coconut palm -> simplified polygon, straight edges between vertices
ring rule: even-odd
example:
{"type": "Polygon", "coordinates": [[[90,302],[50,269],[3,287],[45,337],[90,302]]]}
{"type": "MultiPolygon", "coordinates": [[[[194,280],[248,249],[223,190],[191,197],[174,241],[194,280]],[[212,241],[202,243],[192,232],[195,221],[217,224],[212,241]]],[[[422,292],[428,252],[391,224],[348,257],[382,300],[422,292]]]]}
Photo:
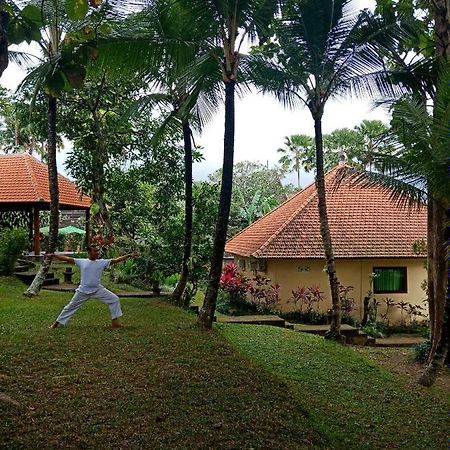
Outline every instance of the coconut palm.
{"type": "Polygon", "coordinates": [[[314,155],[313,139],[309,136],[305,135],[293,135],[285,138],[285,147],[276,150],[283,155],[279,160],[279,162],[286,171],[295,171],[297,175],[297,186],[300,190],[300,175],[302,167],[307,172],[313,169],[314,165],[313,163],[314,155]]]}
{"type": "MultiPolygon", "coordinates": [[[[149,94],[142,96],[135,104],[131,113],[144,113],[148,109],[158,108],[162,113],[162,124],[155,134],[152,140],[154,144],[176,128],[181,128],[183,134],[185,177],[185,224],[183,254],[180,278],[171,297],[179,306],[187,306],[188,297],[183,295],[188,280],[192,243],[193,202],[192,191],[192,165],[195,154],[193,149],[192,126],[199,131],[211,118],[221,101],[221,94],[218,90],[220,75],[216,62],[205,49],[205,44],[208,34],[202,33],[191,25],[196,21],[192,11],[181,2],[170,0],[159,0],[139,13],[128,17],[117,34],[121,41],[132,45],[131,52],[134,57],[130,57],[128,50],[102,57],[103,61],[108,67],[121,65],[117,59],[126,57],[127,72],[139,72],[148,85],[149,94]],[[130,29],[137,29],[141,31],[130,35],[130,29]]],[[[100,47],[106,50],[112,44],[110,39],[100,47]]],[[[120,76],[125,75],[122,70],[120,76]]]]}
{"type": "MultiPolygon", "coordinates": [[[[87,12],[87,2],[86,9],[80,12],[71,10],[67,11],[62,3],[56,0],[40,0],[27,5],[27,14],[36,25],[40,27],[40,36],[36,41],[41,51],[42,55],[37,66],[27,76],[22,82],[18,89],[25,87],[32,89],[36,92],[43,91],[47,97],[48,143],[48,152],[47,156],[50,198],[50,223],[48,252],[54,252],[56,248],[59,222],[59,196],[57,166],[56,162],[57,140],[56,128],[57,118],[57,99],[64,87],[81,87],[85,74],[85,68],[80,61],[83,56],[84,49],[82,47],[76,54],[74,42],[65,39],[73,29],[80,28],[80,22],[71,20],[70,16],[76,19],[84,19],[87,12]]],[[[24,295],[33,296],[38,294],[50,266],[50,260],[46,258],[32,283],[26,291],[24,295]]],[[[86,32],[84,40],[92,37],[86,32]]],[[[65,6],[71,6],[74,2],[69,2],[65,6]]],[[[87,31],[85,22],[81,26],[87,31]]]]}
{"type": "Polygon", "coordinates": [[[197,31],[208,30],[210,36],[205,42],[205,48],[209,54],[214,56],[224,84],[225,108],[224,139],[224,153],[219,208],[215,234],[208,286],[203,305],[200,310],[198,322],[203,329],[210,329],[213,321],[221,273],[223,256],[227,232],[231,201],[233,169],[235,122],[235,112],[234,101],[241,60],[240,48],[245,38],[254,39],[259,35],[263,40],[268,34],[268,28],[276,8],[276,0],[250,0],[243,2],[232,2],[228,0],[181,0],[192,12],[196,20],[194,26],[197,31]]]}
{"type": "Polygon", "coordinates": [[[388,25],[382,20],[373,18],[367,11],[355,13],[350,0],[305,0],[300,2],[296,1],[289,1],[283,4],[280,17],[274,24],[276,41],[266,44],[256,51],[249,63],[253,78],[262,91],[271,93],[286,105],[293,107],[298,105],[307,106],[314,121],[316,160],[316,187],[318,192],[320,225],[332,298],[332,322],[327,337],[342,340],[340,329],[341,312],[339,300],[339,286],[327,216],[324,175],[322,121],[328,99],[348,93],[372,96],[391,93],[392,88],[383,75],[384,71],[378,53],[377,44],[383,47],[390,46],[395,39],[394,34],[386,32],[396,25],[388,25]]]}
{"type": "Polygon", "coordinates": [[[450,204],[450,182],[448,178],[448,150],[450,146],[450,136],[448,132],[448,122],[450,118],[450,93],[447,87],[450,71],[450,66],[441,69],[435,96],[432,115],[422,100],[422,96],[407,96],[396,102],[393,112],[392,131],[389,142],[395,153],[387,156],[374,154],[374,162],[380,169],[379,173],[362,172],[346,170],[354,182],[362,183],[366,186],[383,185],[390,189],[405,207],[416,207],[427,202],[428,218],[427,244],[428,264],[428,297],[431,335],[433,344],[428,366],[420,380],[422,384],[429,385],[433,383],[436,372],[448,354],[449,300],[447,295],[448,279],[448,235],[446,234],[450,204]]]}

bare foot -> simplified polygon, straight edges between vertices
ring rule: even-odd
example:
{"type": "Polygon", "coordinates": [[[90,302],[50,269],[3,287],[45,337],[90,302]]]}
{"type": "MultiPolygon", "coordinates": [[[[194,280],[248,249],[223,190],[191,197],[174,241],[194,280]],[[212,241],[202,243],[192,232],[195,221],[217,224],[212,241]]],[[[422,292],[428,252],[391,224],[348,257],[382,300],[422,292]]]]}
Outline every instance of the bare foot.
{"type": "Polygon", "coordinates": [[[119,321],[119,319],[112,319],[112,328],[121,328],[122,326],[119,321]]]}
{"type": "Polygon", "coordinates": [[[60,325],[60,323],[56,321],[48,327],[50,328],[48,329],[53,329],[59,327],[60,325]]]}

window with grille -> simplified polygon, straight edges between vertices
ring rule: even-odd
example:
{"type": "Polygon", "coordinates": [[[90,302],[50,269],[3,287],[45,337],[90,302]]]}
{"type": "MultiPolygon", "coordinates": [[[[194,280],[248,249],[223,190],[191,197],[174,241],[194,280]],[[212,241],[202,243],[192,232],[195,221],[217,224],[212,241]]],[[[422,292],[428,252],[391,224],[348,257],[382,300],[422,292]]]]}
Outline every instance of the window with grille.
{"type": "Polygon", "coordinates": [[[374,286],[374,293],[407,293],[407,267],[374,267],[373,271],[376,275],[373,282],[374,286]]]}

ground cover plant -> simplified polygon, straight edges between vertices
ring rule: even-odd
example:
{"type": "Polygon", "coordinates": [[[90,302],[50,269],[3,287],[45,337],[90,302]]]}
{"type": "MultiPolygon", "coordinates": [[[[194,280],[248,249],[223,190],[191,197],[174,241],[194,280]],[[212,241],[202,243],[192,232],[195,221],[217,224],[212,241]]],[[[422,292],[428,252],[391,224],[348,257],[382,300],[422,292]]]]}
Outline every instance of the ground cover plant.
{"type": "Polygon", "coordinates": [[[409,390],[405,379],[390,373],[348,348],[338,346],[321,338],[272,327],[230,325],[219,325],[211,332],[201,332],[196,325],[194,316],[161,300],[123,299],[124,329],[110,330],[107,308],[98,302],[88,302],[74,317],[68,327],[51,331],[47,328],[71,294],[42,291],[39,298],[30,300],[22,296],[23,286],[12,277],[0,277],[0,448],[172,448],[176,449],[199,448],[280,448],[379,449],[392,448],[407,449],[444,448],[450,402],[438,388],[427,389],[417,386],[415,391],[409,390]]]}

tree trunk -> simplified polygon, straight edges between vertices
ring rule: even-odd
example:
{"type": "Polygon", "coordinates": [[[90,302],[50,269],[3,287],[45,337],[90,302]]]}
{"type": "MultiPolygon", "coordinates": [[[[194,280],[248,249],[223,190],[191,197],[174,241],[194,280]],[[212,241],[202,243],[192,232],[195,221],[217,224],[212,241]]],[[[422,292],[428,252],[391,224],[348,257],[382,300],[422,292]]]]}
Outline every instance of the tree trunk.
{"type": "MultiPolygon", "coordinates": [[[[428,273],[432,278],[432,296],[429,296],[430,320],[430,329],[432,346],[429,356],[427,367],[418,382],[429,387],[434,382],[437,371],[445,359],[448,351],[449,315],[449,298],[447,294],[448,284],[448,262],[446,251],[447,240],[445,220],[449,218],[446,216],[449,206],[448,199],[439,199],[439,192],[430,192],[430,201],[432,210],[432,218],[428,220],[428,226],[432,228],[428,235],[432,243],[432,247],[428,252],[429,256],[432,251],[432,258],[429,262],[428,273]]],[[[434,4],[434,30],[436,46],[435,55],[438,62],[448,63],[450,56],[450,0],[436,0],[434,4]]],[[[433,112],[433,118],[437,115],[436,108],[433,112]]],[[[440,85],[438,78],[436,85],[440,85]]]]}
{"type": "Polygon", "coordinates": [[[448,273],[448,269],[446,253],[445,223],[446,217],[446,209],[434,199],[430,199],[430,203],[432,204],[433,214],[431,237],[433,244],[432,250],[433,254],[431,268],[431,272],[433,283],[433,297],[429,299],[430,310],[430,329],[432,346],[429,356],[428,363],[431,363],[435,355],[439,342],[441,338],[444,314],[445,302],[447,291],[448,273]],[[431,319],[431,313],[434,315],[431,319]]]}
{"type": "MultiPolygon", "coordinates": [[[[105,138],[103,135],[100,120],[96,110],[92,110],[95,127],[95,132],[97,140],[97,150],[93,155],[93,199],[94,203],[98,205],[99,209],[98,213],[91,216],[92,228],[93,232],[104,237],[113,237],[113,227],[107,207],[104,200],[104,166],[107,162],[105,146],[105,138]]],[[[113,242],[105,240],[104,242],[113,242]]]]}
{"type": "MultiPolygon", "coordinates": [[[[56,249],[58,236],[59,220],[59,199],[58,176],[56,158],[56,150],[57,146],[56,135],[57,105],[57,101],[55,97],[48,97],[48,170],[50,201],[50,215],[49,238],[48,252],[53,253],[56,249]]],[[[30,297],[38,295],[42,286],[49,269],[51,261],[49,258],[45,258],[30,287],[25,291],[24,295],[30,297]]]]}
{"type": "Polygon", "coordinates": [[[191,256],[192,238],[193,214],[192,180],[192,148],[191,131],[189,121],[185,120],[183,124],[184,152],[185,176],[185,224],[184,247],[180,278],[172,295],[172,298],[177,305],[186,307],[188,306],[189,298],[184,302],[182,297],[186,287],[189,273],[189,261],[191,256]]]}
{"type": "MultiPolygon", "coordinates": [[[[7,67],[9,62],[8,57],[8,40],[7,36],[9,23],[9,14],[5,11],[0,11],[0,78],[7,67]]],[[[5,3],[4,0],[0,0],[0,7],[3,7],[5,3]]]]}
{"type": "Polygon", "coordinates": [[[450,322],[450,297],[448,294],[446,297],[444,314],[443,325],[441,332],[441,337],[433,356],[422,374],[418,380],[419,384],[429,387],[434,383],[439,369],[443,364],[449,351],[450,322]]]}
{"type": "Polygon", "coordinates": [[[433,232],[434,220],[434,204],[431,198],[429,198],[427,206],[427,294],[429,314],[430,328],[429,332],[430,334],[430,341],[433,342],[433,336],[435,336],[435,331],[434,329],[436,321],[435,312],[435,297],[433,272],[434,264],[434,256],[435,236],[433,232]]]}
{"type": "Polygon", "coordinates": [[[198,324],[204,329],[211,329],[213,321],[222,267],[223,257],[227,233],[228,224],[231,202],[233,171],[235,122],[234,100],[235,80],[225,81],[225,121],[224,144],[224,155],[219,206],[218,217],[216,225],[215,236],[208,286],[203,305],[199,313],[198,324]]]}
{"type": "Polygon", "coordinates": [[[323,146],[321,117],[314,117],[317,173],[316,176],[316,186],[318,197],[320,228],[327,265],[327,269],[332,299],[332,309],[330,329],[326,334],[325,338],[342,342],[344,339],[340,332],[342,314],[339,296],[339,284],[336,273],[334,256],[332,246],[331,236],[330,234],[327,214],[323,160],[323,146]]]}

